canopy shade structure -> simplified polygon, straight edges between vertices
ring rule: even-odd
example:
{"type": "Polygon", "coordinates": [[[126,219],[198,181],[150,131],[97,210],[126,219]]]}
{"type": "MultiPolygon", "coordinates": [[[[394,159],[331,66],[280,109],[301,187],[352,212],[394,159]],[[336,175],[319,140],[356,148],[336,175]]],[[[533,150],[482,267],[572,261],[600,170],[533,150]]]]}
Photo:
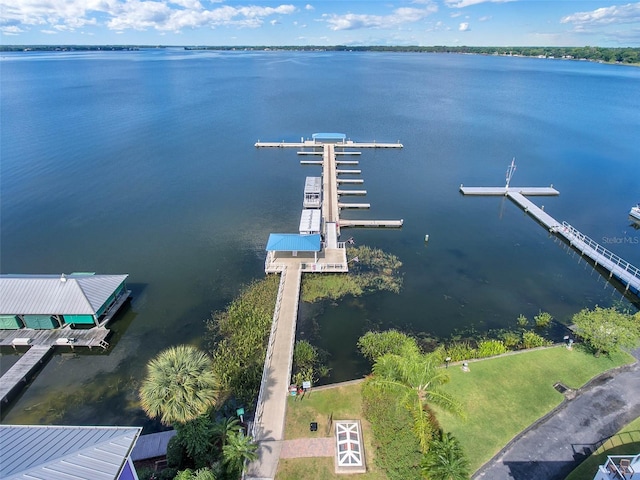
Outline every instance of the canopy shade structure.
{"type": "Polygon", "coordinates": [[[336,143],[340,142],[344,143],[346,139],[346,134],[338,133],[312,133],[312,139],[317,143],[336,143]]]}
{"type": "Polygon", "coordinates": [[[266,251],[271,252],[319,252],[321,249],[321,238],[320,234],[313,234],[309,235],[299,234],[285,234],[271,233],[266,247],[266,251]]]}

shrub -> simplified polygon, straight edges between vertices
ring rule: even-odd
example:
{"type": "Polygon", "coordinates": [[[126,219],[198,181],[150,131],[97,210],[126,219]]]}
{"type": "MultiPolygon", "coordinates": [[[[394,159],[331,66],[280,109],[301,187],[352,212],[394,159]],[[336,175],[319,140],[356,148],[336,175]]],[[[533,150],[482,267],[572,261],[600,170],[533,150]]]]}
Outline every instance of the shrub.
{"type": "Polygon", "coordinates": [[[518,327],[523,328],[523,329],[527,327],[529,322],[527,318],[522,314],[520,314],[516,320],[518,327]]]}
{"type": "Polygon", "coordinates": [[[536,328],[542,329],[548,327],[553,319],[552,315],[547,312],[544,312],[540,311],[538,315],[534,316],[534,319],[536,328]]]}
{"type": "Polygon", "coordinates": [[[609,354],[614,353],[625,347],[632,348],[636,346],[640,340],[640,311],[633,316],[618,311],[613,308],[605,309],[597,307],[592,311],[585,309],[572,316],[576,327],[576,332],[596,354],[605,353],[609,354]]]}
{"type": "Polygon", "coordinates": [[[186,455],[186,451],[177,435],[170,439],[167,446],[166,458],[168,467],[179,469],[184,468],[185,464],[186,455]]]}
{"type": "Polygon", "coordinates": [[[501,336],[505,347],[511,350],[515,350],[520,345],[521,341],[521,337],[518,333],[511,331],[505,331],[501,336]]]}
{"type": "Polygon", "coordinates": [[[551,345],[552,343],[551,341],[547,340],[533,331],[524,331],[522,337],[522,343],[524,348],[527,349],[551,345]]]}
{"type": "Polygon", "coordinates": [[[502,340],[484,340],[478,343],[477,354],[479,358],[488,357],[503,354],[508,350],[502,340]]]}
{"type": "Polygon", "coordinates": [[[360,351],[369,361],[374,362],[379,357],[387,353],[400,354],[404,348],[410,348],[417,353],[419,349],[417,345],[416,340],[401,332],[393,329],[382,332],[377,332],[369,331],[359,338],[357,344],[360,351]]]}
{"type": "Polygon", "coordinates": [[[475,358],[477,357],[477,353],[476,349],[471,346],[470,342],[466,341],[460,342],[455,342],[449,345],[446,349],[446,354],[450,357],[453,362],[465,360],[475,358]]]}
{"type": "Polygon", "coordinates": [[[375,451],[375,462],[384,471],[390,480],[417,480],[421,478],[420,467],[422,458],[419,442],[413,431],[413,419],[410,413],[403,405],[399,405],[394,394],[389,392],[385,393],[366,382],[363,386],[362,392],[363,412],[365,417],[371,424],[373,435],[373,447],[375,451]]]}
{"type": "Polygon", "coordinates": [[[156,474],[155,470],[149,467],[141,467],[143,468],[136,469],[136,472],[139,480],[151,480],[155,479],[156,474]]]}

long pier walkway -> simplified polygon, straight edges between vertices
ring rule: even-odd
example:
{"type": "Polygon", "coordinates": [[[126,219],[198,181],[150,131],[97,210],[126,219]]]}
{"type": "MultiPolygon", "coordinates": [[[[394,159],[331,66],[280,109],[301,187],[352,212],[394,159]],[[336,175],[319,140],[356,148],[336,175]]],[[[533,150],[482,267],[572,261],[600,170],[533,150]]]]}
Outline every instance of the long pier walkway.
{"type": "Polygon", "coordinates": [[[259,446],[258,460],[249,465],[246,472],[246,478],[274,479],[277,467],[284,434],[284,426],[286,411],[287,395],[291,370],[302,271],[293,264],[282,270],[280,285],[274,313],[272,326],[253,426],[253,435],[259,446]]]}
{"type": "Polygon", "coordinates": [[[593,261],[595,265],[605,269],[609,274],[609,279],[615,277],[625,288],[625,292],[628,291],[640,297],[640,269],[634,266],[599,244],[566,222],[560,222],[525,197],[525,195],[556,195],[560,193],[551,187],[467,187],[461,186],[460,191],[466,195],[478,195],[482,196],[491,195],[504,195],[508,197],[552,233],[564,238],[572,247],[593,261]]]}
{"type": "Polygon", "coordinates": [[[322,163],[312,162],[323,167],[323,202],[322,215],[325,227],[325,247],[317,260],[310,262],[307,258],[290,255],[280,255],[275,265],[268,265],[267,271],[280,273],[281,277],[259,394],[252,429],[252,435],[258,444],[258,459],[246,466],[244,478],[262,480],[275,478],[284,435],[284,428],[288,391],[290,384],[302,272],[324,273],[348,270],[345,243],[338,241],[340,218],[338,176],[336,156],[340,154],[354,154],[359,152],[336,152],[337,148],[353,147],[376,148],[402,148],[402,144],[338,142],[318,142],[312,139],[298,143],[256,143],[255,147],[302,148],[307,147],[322,148],[322,152],[297,152],[308,155],[322,155],[322,163]]]}

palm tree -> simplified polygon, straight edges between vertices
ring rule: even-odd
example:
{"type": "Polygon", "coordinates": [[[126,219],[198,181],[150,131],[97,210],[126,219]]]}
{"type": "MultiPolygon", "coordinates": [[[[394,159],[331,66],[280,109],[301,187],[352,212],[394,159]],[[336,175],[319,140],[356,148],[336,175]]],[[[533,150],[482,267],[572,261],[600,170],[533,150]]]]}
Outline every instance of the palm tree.
{"type": "Polygon", "coordinates": [[[216,475],[211,469],[207,468],[202,468],[195,471],[188,469],[178,472],[174,479],[175,480],[216,480],[216,475]]]}
{"type": "Polygon", "coordinates": [[[462,406],[451,396],[437,388],[450,380],[446,369],[440,368],[441,358],[437,354],[423,355],[412,350],[404,349],[401,355],[393,354],[386,354],[378,358],[373,367],[373,375],[370,381],[375,386],[387,391],[397,392],[400,400],[411,413],[414,421],[414,432],[419,440],[421,449],[423,453],[427,451],[433,435],[433,421],[428,405],[433,404],[455,414],[462,415],[462,406]]]}
{"type": "Polygon", "coordinates": [[[459,441],[452,434],[443,432],[439,438],[432,441],[429,450],[425,455],[422,467],[422,472],[427,479],[442,480],[468,480],[470,475],[469,470],[469,463],[465,456],[459,441]]]}
{"type": "Polygon", "coordinates": [[[147,375],[140,389],[141,405],[147,415],[152,418],[159,416],[163,424],[171,424],[176,423],[183,424],[207,412],[217,402],[218,390],[217,380],[213,372],[211,359],[203,352],[192,346],[186,345],[179,345],[163,351],[147,364],[147,375]]]}
{"type": "Polygon", "coordinates": [[[255,461],[258,457],[257,451],[258,445],[249,437],[244,435],[242,431],[231,433],[227,436],[227,442],[223,447],[223,464],[225,464],[230,472],[242,472],[243,466],[245,462],[250,462],[255,461]]]}
{"type": "Polygon", "coordinates": [[[226,444],[229,437],[233,434],[241,430],[241,428],[238,418],[233,418],[224,417],[216,421],[213,425],[212,435],[214,442],[220,449],[226,444]]]}

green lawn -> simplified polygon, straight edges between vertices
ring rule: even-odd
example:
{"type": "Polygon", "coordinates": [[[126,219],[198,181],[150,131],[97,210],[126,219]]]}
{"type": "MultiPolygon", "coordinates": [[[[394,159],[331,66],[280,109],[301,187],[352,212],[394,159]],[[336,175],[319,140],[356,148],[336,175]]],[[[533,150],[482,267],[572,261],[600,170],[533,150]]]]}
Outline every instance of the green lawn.
{"type": "MultiPolygon", "coordinates": [[[[620,354],[611,358],[604,356],[597,358],[576,348],[570,351],[563,347],[557,347],[478,361],[469,363],[470,372],[464,373],[459,366],[450,366],[451,382],[444,387],[463,403],[467,417],[466,421],[437,410],[438,419],[445,430],[453,433],[460,441],[470,461],[472,471],[477,470],[513,438],[518,433],[561,403],[564,397],[552,386],[558,381],[573,389],[579,388],[595,376],[605,371],[635,361],[629,354],[620,354]]],[[[362,418],[360,391],[360,384],[310,392],[302,401],[289,398],[284,436],[288,439],[316,436],[330,436],[329,419],[362,419],[368,473],[362,476],[367,479],[382,480],[387,477],[375,467],[372,457],[370,425],[362,418]],[[318,422],[318,432],[309,432],[309,422],[318,422]]],[[[333,460],[328,458],[311,459],[284,459],[280,461],[277,480],[300,479],[301,472],[314,471],[314,479],[338,479],[333,472],[333,460]]]]}
{"type": "MultiPolygon", "coordinates": [[[[337,420],[347,420],[360,419],[363,431],[363,436],[368,473],[355,476],[362,479],[373,480],[386,480],[386,475],[377,468],[373,461],[371,441],[372,437],[370,426],[363,417],[360,397],[361,383],[351,385],[315,391],[306,394],[303,400],[296,400],[289,396],[285,424],[285,439],[290,439],[312,437],[328,437],[333,435],[330,425],[330,419],[337,420]],[[310,432],[310,422],[318,422],[318,432],[310,432]]],[[[306,478],[309,472],[313,472],[313,478],[321,480],[330,479],[342,479],[345,475],[335,475],[334,470],[334,458],[302,458],[298,459],[280,459],[276,480],[298,480],[302,478],[306,478]]]]}
{"type": "Polygon", "coordinates": [[[470,372],[463,372],[459,366],[450,366],[451,382],[444,388],[463,403],[466,416],[466,421],[436,409],[438,418],[444,430],[451,432],[459,439],[470,462],[471,470],[475,471],[488,461],[518,433],[561,403],[564,396],[554,389],[554,383],[559,382],[573,389],[579,388],[599,373],[621,365],[634,362],[629,354],[618,354],[611,358],[604,356],[597,358],[576,348],[568,350],[562,346],[468,363],[470,372]]]}
{"type": "Polygon", "coordinates": [[[640,451],[640,418],[637,418],[608,440],[597,450],[568,476],[566,480],[592,480],[596,473],[598,466],[604,464],[608,455],[637,455],[640,451]]]}

